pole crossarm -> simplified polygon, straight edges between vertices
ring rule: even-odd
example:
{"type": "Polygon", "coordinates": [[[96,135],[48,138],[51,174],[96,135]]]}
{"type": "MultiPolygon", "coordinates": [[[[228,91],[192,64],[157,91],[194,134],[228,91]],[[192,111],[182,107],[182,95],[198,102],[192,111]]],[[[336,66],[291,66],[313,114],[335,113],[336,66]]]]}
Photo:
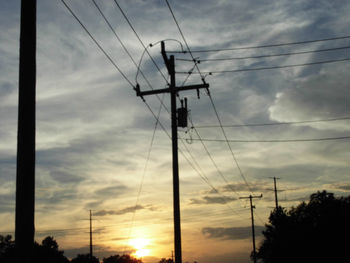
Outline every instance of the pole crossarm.
{"type": "Polygon", "coordinates": [[[205,89],[209,88],[209,84],[206,83],[204,84],[190,85],[186,86],[176,87],[173,89],[169,87],[170,88],[159,89],[153,90],[141,91],[138,83],[135,88],[136,94],[138,96],[143,97],[143,96],[159,94],[164,93],[169,93],[172,91],[176,92],[188,90],[199,89],[205,88],[205,89]]]}
{"type": "Polygon", "coordinates": [[[253,196],[251,195],[247,197],[239,197],[239,199],[248,199],[257,198],[261,198],[264,196],[262,194],[258,196],[253,196]]]}
{"type": "MultiPolygon", "coordinates": [[[[199,89],[204,88],[208,90],[209,84],[205,83],[196,85],[192,85],[177,87],[175,77],[175,60],[173,54],[168,58],[166,54],[164,40],[161,43],[161,53],[169,75],[170,75],[170,84],[167,88],[143,91],[140,90],[140,85],[137,83],[134,89],[136,91],[136,95],[140,97],[144,100],[143,96],[159,94],[164,93],[170,93],[171,115],[172,154],[173,162],[173,205],[174,227],[174,237],[175,263],[182,263],[182,255],[181,234],[180,201],[179,178],[178,155],[178,136],[177,131],[179,114],[176,105],[176,97],[180,91],[191,90],[196,89],[199,98],[199,89]]],[[[187,101],[185,97],[185,108],[179,108],[185,110],[187,115],[187,101]]],[[[186,127],[187,125],[187,119],[186,121],[186,127]]],[[[182,105],[182,99],[181,102],[182,105]]]]}

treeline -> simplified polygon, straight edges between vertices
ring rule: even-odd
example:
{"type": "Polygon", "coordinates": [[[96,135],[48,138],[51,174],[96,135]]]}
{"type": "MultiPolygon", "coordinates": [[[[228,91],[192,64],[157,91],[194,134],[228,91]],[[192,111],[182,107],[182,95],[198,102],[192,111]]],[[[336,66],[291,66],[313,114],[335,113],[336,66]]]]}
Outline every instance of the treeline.
{"type": "MultiPolygon", "coordinates": [[[[57,242],[51,235],[42,240],[41,244],[35,242],[34,247],[34,254],[32,262],[41,263],[100,263],[99,259],[93,256],[90,260],[90,254],[79,254],[74,258],[70,260],[64,256],[64,251],[60,250],[57,242]]],[[[17,257],[16,252],[15,243],[11,235],[4,236],[0,235],[0,263],[12,263],[16,262],[17,257]]],[[[142,260],[134,258],[129,255],[113,255],[106,258],[101,259],[103,263],[142,263],[142,260]]]]}

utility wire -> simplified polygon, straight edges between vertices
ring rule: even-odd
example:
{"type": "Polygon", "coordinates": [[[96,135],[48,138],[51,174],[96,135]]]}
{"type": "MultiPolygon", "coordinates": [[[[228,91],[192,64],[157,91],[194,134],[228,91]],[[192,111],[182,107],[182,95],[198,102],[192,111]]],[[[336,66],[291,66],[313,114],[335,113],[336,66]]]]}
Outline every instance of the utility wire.
{"type": "Polygon", "coordinates": [[[215,105],[211,95],[209,93],[209,98],[213,107],[215,114],[217,118],[226,142],[230,151],[232,157],[241,177],[245,183],[250,192],[253,192],[244,175],[237,160],[229,142],[224,128],[223,129],[222,123],[215,105]]]}
{"type": "MultiPolygon", "coordinates": [[[[223,127],[231,127],[235,128],[244,127],[251,127],[270,126],[283,125],[302,124],[308,123],[327,122],[345,120],[349,120],[350,118],[350,117],[340,117],[338,118],[325,119],[311,120],[298,121],[288,122],[280,122],[272,123],[244,124],[237,124],[227,125],[223,125],[223,127]]],[[[217,125],[201,125],[199,126],[193,126],[190,128],[195,128],[199,129],[204,128],[212,128],[221,127],[217,125]]]]}
{"type": "MultiPolygon", "coordinates": [[[[328,38],[303,41],[285,43],[269,44],[265,45],[253,46],[237,47],[231,48],[213,49],[203,50],[192,50],[192,53],[202,53],[217,52],[228,51],[241,50],[256,49],[263,48],[278,47],[283,46],[296,45],[312,43],[330,41],[334,40],[349,39],[350,37],[350,36],[342,36],[338,37],[328,38]]],[[[183,51],[167,51],[170,53],[186,53],[183,51]]]]}
{"type": "MultiPolygon", "coordinates": [[[[64,5],[81,26],[94,42],[107,58],[117,70],[134,89],[133,84],[126,76],[103,48],[93,36],[82,22],[77,16],[72,9],[68,6],[64,0],[61,0],[64,5]]],[[[118,36],[116,32],[113,28],[110,23],[101,10],[94,0],[92,0],[94,4],[98,10],[105,20],[107,24],[112,30],[124,49],[131,59],[136,66],[137,66],[135,61],[121,40],[118,36]]],[[[200,173],[193,165],[182,151],[180,148],[180,152],[191,166],[201,177],[215,192],[219,193],[217,189],[209,182],[208,178],[202,177],[200,173]]],[[[159,120],[159,117],[157,117],[148,103],[144,99],[144,102],[156,120],[156,123],[160,125],[163,130],[171,140],[171,137],[163,125],[159,120]]],[[[120,7],[116,0],[115,2],[133,30],[135,34],[138,38],[143,47],[147,50],[146,48],[123,11],[120,7]]],[[[148,51],[146,51],[160,72],[167,82],[167,80],[151,56],[148,51]]],[[[229,206],[232,211],[236,212],[229,205],[223,196],[224,203],[229,206]]],[[[165,108],[169,113],[169,111],[163,103],[163,101],[157,96],[161,103],[165,108]]],[[[141,71],[139,72],[144,76],[145,80],[149,83],[146,78],[141,71]]],[[[65,231],[66,229],[56,230],[57,231],[65,231]]],[[[66,230],[72,230],[71,228],[66,230]]],[[[150,88],[152,86],[149,84],[150,88]]]]}
{"type": "MultiPolygon", "coordinates": [[[[127,245],[128,244],[131,237],[134,225],[136,212],[137,205],[138,205],[142,189],[145,176],[150,158],[151,153],[153,146],[155,136],[157,128],[159,123],[159,119],[162,107],[162,103],[161,103],[159,107],[159,108],[156,120],[155,125],[152,136],[148,151],[146,160],[142,175],[142,176],[138,192],[134,208],[132,217],[131,224],[127,241],[127,245]]],[[[163,94],[162,99],[162,101],[163,101],[165,94],[163,94]]],[[[125,247],[124,251],[124,253],[126,249],[125,247]]]]}
{"type": "MultiPolygon", "coordinates": [[[[252,71],[266,70],[277,69],[289,68],[293,67],[310,66],[314,65],[332,63],[339,62],[350,61],[350,58],[346,58],[342,59],[330,60],[314,62],[308,63],[298,64],[279,66],[272,66],[268,67],[252,68],[238,69],[232,70],[212,71],[202,72],[202,74],[212,74],[231,73],[243,72],[252,71]]],[[[188,72],[177,72],[175,73],[182,74],[188,74],[188,72]]],[[[193,72],[192,74],[198,74],[197,72],[193,72]]]]}
{"type": "MultiPolygon", "coordinates": [[[[165,0],[168,7],[176,24],[179,31],[190,54],[192,58],[193,63],[194,62],[198,72],[196,73],[200,75],[203,82],[205,82],[204,78],[192,53],[182,31],[169,3],[168,0],[165,0]]],[[[228,144],[228,145],[234,160],[239,171],[241,176],[245,182],[249,190],[251,191],[251,189],[242,172],[237,160],[234,155],[231,147],[229,143],[228,144]]],[[[211,102],[215,112],[220,124],[221,124],[221,121],[219,117],[216,109],[212,99],[209,92],[208,92],[211,102]]],[[[226,138],[226,135],[224,129],[223,130],[224,135],[226,138]]]]}
{"type": "Polygon", "coordinates": [[[218,142],[223,142],[242,143],[265,143],[263,142],[273,143],[278,142],[276,143],[283,142],[305,142],[322,141],[341,140],[343,140],[350,139],[350,136],[342,136],[338,137],[331,137],[319,138],[299,139],[282,139],[262,140],[233,140],[225,138],[226,139],[213,139],[199,138],[201,139],[192,138],[192,140],[199,141],[218,142]]]}
{"type": "MultiPolygon", "coordinates": [[[[168,1],[169,0],[165,0],[168,7],[176,24],[178,29],[191,56],[192,60],[194,63],[196,67],[198,72],[197,72],[201,77],[202,81],[205,82],[204,78],[193,55],[186,40],[177,20],[168,1]]],[[[230,145],[228,142],[228,145],[234,160],[239,171],[241,176],[245,182],[249,190],[251,191],[251,189],[242,172],[237,160],[234,155],[230,145]]],[[[208,92],[211,102],[215,112],[220,124],[221,124],[221,121],[219,117],[216,109],[212,99],[209,92],[208,92]]],[[[226,135],[224,129],[223,130],[224,135],[226,138],[226,135]]]]}
{"type": "Polygon", "coordinates": [[[146,51],[148,55],[159,72],[167,83],[168,83],[168,81],[166,77],[164,76],[163,72],[162,72],[157,64],[151,55],[148,51],[146,46],[144,44],[140,37],[132,25],[129,19],[126,15],[125,13],[117,1],[118,0],[114,0],[115,3],[125,19],[134,33],[141,44],[146,51]]]}
{"type": "MultiPolygon", "coordinates": [[[[152,91],[154,89],[153,87],[148,80],[145,75],[140,68],[140,62],[138,65],[137,63],[128,50],[126,46],[118,35],[116,31],[111,24],[100,8],[95,1],[96,0],[92,0],[92,1],[109,27],[121,45],[126,53],[137,69],[136,80],[137,82],[137,76],[139,71],[146,82],[150,89],[151,87],[152,91]]],[[[169,114],[170,112],[166,106],[163,102],[163,99],[160,98],[158,94],[156,94],[157,99],[158,99],[161,104],[166,110],[169,114]]],[[[147,50],[147,48],[145,48],[141,58],[141,60],[144,54],[147,50]]]]}
{"type": "Polygon", "coordinates": [[[186,46],[189,53],[193,61],[198,72],[198,74],[200,74],[202,81],[205,82],[204,77],[203,77],[194,57],[189,46],[183,33],[176,18],[172,9],[168,1],[169,0],[165,0],[171,14],[178,29],[186,46]]]}
{"type": "Polygon", "coordinates": [[[234,192],[239,198],[239,194],[235,191],[231,185],[227,180],[226,178],[220,170],[218,166],[214,160],[212,156],[207,147],[201,138],[200,134],[199,133],[193,125],[192,119],[191,121],[192,127],[194,127],[194,130],[207,154],[212,163],[216,169],[218,173],[229,187],[232,192],[234,192]]]}
{"type": "Polygon", "coordinates": [[[128,78],[122,71],[119,67],[108,54],[93,36],[82,22],[77,16],[72,9],[68,6],[64,0],[61,0],[61,1],[65,6],[71,14],[81,26],[90,37],[97,46],[103,53],[112,64],[123,77],[133,88],[134,86],[133,84],[128,78]]]}
{"type": "MultiPolygon", "coordinates": [[[[330,48],[326,49],[322,49],[307,51],[294,52],[275,54],[271,54],[255,56],[237,57],[222,58],[202,59],[196,59],[197,63],[203,62],[222,61],[239,60],[252,59],[267,58],[272,57],[287,56],[305,54],[323,52],[334,51],[348,49],[350,48],[350,46],[342,46],[344,47],[330,48]]],[[[192,61],[194,60],[179,58],[175,59],[178,61],[194,62],[192,61]]]]}

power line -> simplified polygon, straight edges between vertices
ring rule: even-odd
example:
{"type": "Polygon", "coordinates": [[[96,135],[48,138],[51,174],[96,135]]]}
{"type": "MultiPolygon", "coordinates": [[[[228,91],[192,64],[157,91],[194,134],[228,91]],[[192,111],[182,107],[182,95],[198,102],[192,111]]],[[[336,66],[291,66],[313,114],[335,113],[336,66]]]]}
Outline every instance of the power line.
{"type": "MultiPolygon", "coordinates": [[[[205,82],[204,78],[192,53],[181,29],[174,14],[170,5],[169,4],[168,0],[165,0],[168,7],[176,24],[179,31],[184,41],[189,52],[196,67],[198,72],[196,73],[200,75],[203,82],[205,82]]],[[[241,176],[246,184],[249,190],[251,191],[251,189],[243,174],[243,173],[239,165],[237,160],[234,155],[230,145],[228,144],[230,150],[233,158],[237,167],[239,171],[241,176]]],[[[220,124],[221,124],[221,120],[220,119],[213,101],[210,95],[209,91],[208,90],[208,94],[215,112],[220,124]]],[[[223,129],[224,136],[226,137],[225,131],[223,129]]]]}
{"type": "Polygon", "coordinates": [[[61,0],[61,1],[65,6],[71,14],[81,26],[90,37],[97,46],[103,53],[111,63],[123,77],[133,88],[134,86],[133,84],[128,78],[122,71],[119,67],[108,54],[93,36],[82,22],[77,16],[72,9],[68,6],[64,0],[61,0]]]}
{"type": "Polygon", "coordinates": [[[231,191],[237,194],[238,197],[240,195],[231,187],[231,183],[230,185],[227,180],[223,174],[218,167],[212,156],[209,151],[207,147],[201,139],[201,137],[199,133],[193,125],[192,119],[191,121],[192,127],[194,127],[194,129],[202,145],[206,152],[212,163],[216,169],[218,173],[223,179],[225,182],[230,187],[231,191]]]}
{"type": "MultiPolygon", "coordinates": [[[[344,47],[330,48],[326,49],[322,49],[307,51],[294,52],[275,54],[271,54],[255,56],[237,57],[222,58],[204,59],[195,59],[198,63],[202,62],[215,61],[224,61],[237,60],[254,59],[265,58],[283,56],[287,56],[305,54],[323,52],[334,51],[348,49],[350,48],[350,46],[342,46],[344,47]]],[[[181,61],[192,62],[193,60],[179,58],[175,60],[181,61]]]]}
{"type": "Polygon", "coordinates": [[[209,93],[209,98],[211,102],[213,108],[216,116],[217,118],[226,142],[230,151],[232,157],[241,177],[247,186],[250,192],[252,192],[251,188],[246,179],[242,171],[233,151],[229,142],[225,131],[222,125],[222,123],[217,110],[215,106],[214,102],[211,95],[209,93]]]}
{"type": "MultiPolygon", "coordinates": [[[[230,70],[214,71],[210,71],[202,72],[202,74],[211,74],[230,73],[244,72],[251,71],[268,70],[275,69],[279,69],[295,67],[308,66],[316,65],[319,64],[323,64],[339,62],[350,61],[350,58],[343,58],[345,59],[330,60],[314,62],[308,63],[298,64],[279,66],[262,67],[258,68],[250,68],[240,69],[230,70]]],[[[177,72],[175,73],[182,74],[188,74],[188,72],[177,72]]],[[[193,72],[192,74],[197,74],[197,72],[193,72]]]]}
{"type": "Polygon", "coordinates": [[[192,138],[192,140],[199,141],[199,140],[211,142],[223,142],[242,143],[261,143],[265,142],[269,143],[273,143],[278,142],[276,143],[283,142],[305,142],[322,141],[341,140],[343,140],[350,139],[350,136],[342,136],[340,137],[331,137],[319,138],[299,139],[284,139],[278,140],[280,139],[264,140],[240,140],[222,139],[202,139],[204,138],[198,139],[192,138]]]}
{"type": "Polygon", "coordinates": [[[129,19],[126,15],[125,13],[117,1],[118,0],[114,0],[115,3],[125,19],[134,33],[141,44],[146,51],[151,60],[159,72],[167,83],[168,83],[167,79],[164,75],[162,71],[161,71],[159,67],[151,55],[148,51],[146,46],[144,44],[140,37],[133,26],[132,25],[129,19]]]}
{"type": "MultiPolygon", "coordinates": [[[[338,37],[320,39],[310,40],[294,42],[284,43],[269,44],[265,45],[253,46],[237,47],[231,48],[211,49],[205,50],[192,50],[192,53],[204,53],[215,52],[230,51],[239,50],[258,49],[263,48],[278,47],[283,46],[296,45],[312,43],[330,41],[334,40],[349,39],[350,37],[350,36],[342,36],[338,37]]],[[[185,53],[187,52],[181,51],[167,51],[170,53],[185,53]]]]}
{"type": "MultiPolygon", "coordinates": [[[[284,125],[301,124],[308,123],[327,122],[345,120],[349,120],[350,118],[350,117],[340,117],[338,118],[323,119],[313,120],[295,121],[289,122],[285,122],[267,123],[247,124],[237,124],[227,125],[223,125],[223,127],[231,127],[235,128],[244,127],[252,127],[269,126],[284,125]]],[[[221,127],[217,125],[200,125],[202,126],[191,127],[194,128],[199,128],[197,129],[206,128],[212,128],[221,127]]]]}
{"type": "Polygon", "coordinates": [[[189,53],[193,61],[198,72],[198,74],[200,74],[202,81],[205,82],[204,77],[203,77],[194,57],[192,53],[184,35],[174,14],[172,9],[168,1],[169,0],[165,0],[171,14],[178,29],[186,46],[189,53]]]}

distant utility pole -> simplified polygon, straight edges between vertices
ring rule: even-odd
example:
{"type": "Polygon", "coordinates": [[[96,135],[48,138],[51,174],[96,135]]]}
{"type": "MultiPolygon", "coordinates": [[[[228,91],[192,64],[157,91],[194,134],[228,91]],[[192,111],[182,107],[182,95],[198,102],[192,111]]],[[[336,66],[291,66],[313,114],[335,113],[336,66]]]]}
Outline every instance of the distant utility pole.
{"type": "Polygon", "coordinates": [[[93,251],[92,236],[92,212],[90,209],[90,215],[89,219],[90,223],[90,263],[92,263],[93,255],[93,251]]]}
{"type": "Polygon", "coordinates": [[[252,230],[253,246],[253,255],[254,263],[256,263],[256,251],[255,240],[255,236],[254,219],[254,214],[253,210],[255,207],[252,202],[252,199],[255,198],[262,198],[262,194],[259,196],[254,196],[250,195],[247,197],[240,197],[240,199],[250,199],[251,216],[252,226],[252,230]]]}
{"type": "Polygon", "coordinates": [[[21,0],[21,7],[20,37],[19,60],[19,89],[18,112],[17,149],[16,186],[16,204],[15,227],[15,240],[19,262],[32,262],[31,256],[33,251],[34,243],[34,231],[35,183],[35,106],[36,84],[36,0],[21,0]]]}
{"type": "Polygon", "coordinates": [[[279,206],[278,201],[277,191],[278,192],[276,184],[276,180],[281,178],[271,177],[270,178],[274,180],[274,186],[275,200],[275,204],[276,210],[279,206]]]}
{"type": "Polygon", "coordinates": [[[169,59],[166,54],[164,42],[162,40],[161,45],[161,52],[170,77],[170,84],[169,88],[160,89],[158,90],[140,91],[140,86],[137,84],[136,88],[135,88],[137,96],[143,97],[144,96],[157,94],[164,93],[170,93],[171,102],[171,106],[172,148],[173,170],[173,198],[174,220],[174,235],[175,257],[175,263],[182,263],[181,235],[180,216],[179,184],[178,154],[178,143],[177,128],[178,126],[185,127],[187,126],[187,109],[185,113],[186,120],[184,120],[184,108],[180,108],[177,112],[176,100],[176,96],[180,91],[197,89],[198,90],[204,88],[209,89],[209,84],[205,83],[197,85],[192,85],[186,86],[176,87],[175,74],[175,66],[174,57],[172,54],[169,59]]]}

